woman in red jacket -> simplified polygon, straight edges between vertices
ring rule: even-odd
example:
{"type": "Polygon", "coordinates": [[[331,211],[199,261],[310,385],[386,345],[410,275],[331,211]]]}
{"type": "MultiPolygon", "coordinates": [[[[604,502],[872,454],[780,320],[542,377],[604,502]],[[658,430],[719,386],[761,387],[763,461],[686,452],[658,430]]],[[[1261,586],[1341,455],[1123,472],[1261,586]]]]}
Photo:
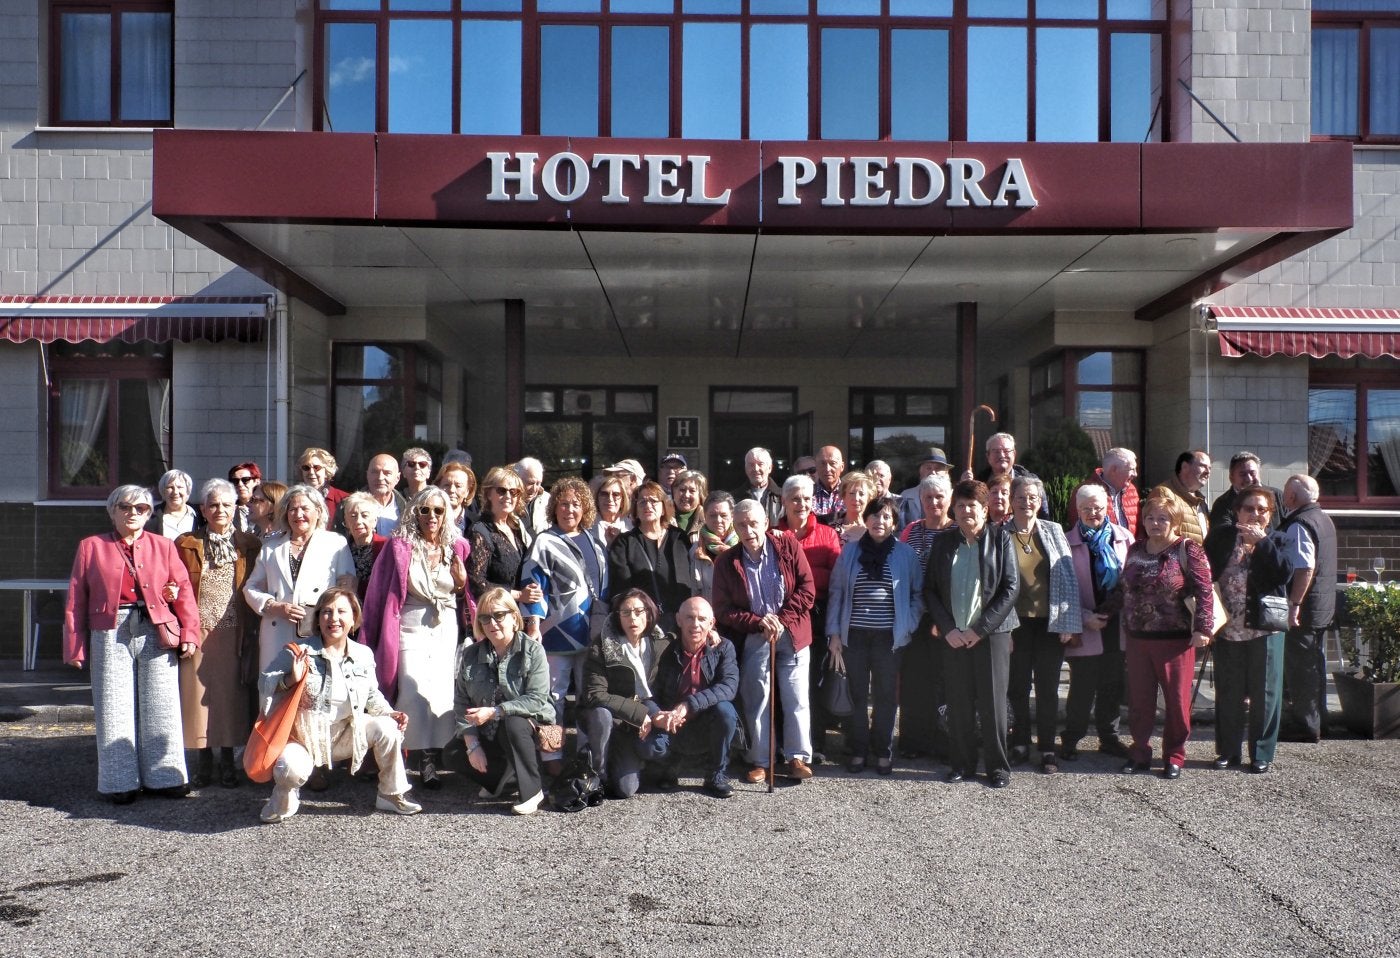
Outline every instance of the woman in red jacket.
{"type": "Polygon", "coordinates": [[[177,657],[190,657],[199,646],[201,634],[195,592],[173,541],[144,531],[154,504],[147,488],[124,484],[108,495],[107,508],[114,527],[110,533],[87,537],[78,546],[68,590],[64,629],[64,661],[80,668],[90,655],[98,756],[98,791],[117,804],[130,804],[141,790],[168,797],[183,797],[188,791],[182,732],[177,657]]]}

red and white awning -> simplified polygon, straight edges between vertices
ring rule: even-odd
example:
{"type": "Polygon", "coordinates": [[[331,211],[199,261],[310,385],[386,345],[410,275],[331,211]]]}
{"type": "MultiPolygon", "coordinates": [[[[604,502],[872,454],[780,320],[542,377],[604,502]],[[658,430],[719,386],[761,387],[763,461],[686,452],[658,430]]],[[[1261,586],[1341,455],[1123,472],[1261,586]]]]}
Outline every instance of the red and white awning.
{"type": "Polygon", "coordinates": [[[1222,356],[1237,357],[1247,354],[1262,356],[1278,355],[1320,357],[1334,355],[1346,358],[1361,356],[1372,359],[1384,357],[1400,358],[1400,309],[1303,307],[1248,307],[1208,305],[1209,313],[1216,323],[1222,356]]]}
{"type": "Polygon", "coordinates": [[[261,341],[273,304],[270,296],[186,296],[158,297],[106,296],[0,296],[0,339],[16,342],[37,341],[48,343],[57,341],[190,342],[197,340],[254,342],[261,341]]]}

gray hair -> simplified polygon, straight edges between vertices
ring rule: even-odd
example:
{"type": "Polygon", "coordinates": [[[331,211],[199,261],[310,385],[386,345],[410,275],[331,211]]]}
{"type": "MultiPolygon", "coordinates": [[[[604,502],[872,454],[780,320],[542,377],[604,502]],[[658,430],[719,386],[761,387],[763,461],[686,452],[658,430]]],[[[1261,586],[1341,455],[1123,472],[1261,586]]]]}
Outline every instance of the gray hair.
{"type": "Polygon", "coordinates": [[[428,451],[420,447],[411,447],[403,451],[400,457],[400,463],[406,462],[411,458],[420,458],[429,460],[429,468],[431,468],[432,462],[432,456],[428,451]]]}
{"type": "Polygon", "coordinates": [[[277,505],[274,527],[283,532],[289,532],[286,516],[294,499],[298,497],[306,499],[318,513],[318,520],[314,525],[316,530],[324,529],[329,525],[326,501],[317,488],[305,483],[300,483],[290,487],[277,505]]]}
{"type": "Polygon", "coordinates": [[[183,480],[188,495],[194,491],[193,478],[187,473],[178,469],[171,469],[163,474],[158,481],[156,486],[157,494],[163,498],[170,484],[177,479],[183,480]]]}
{"type": "Polygon", "coordinates": [[[937,471],[931,473],[919,482],[918,487],[920,496],[925,491],[930,491],[940,489],[950,498],[952,494],[952,485],[950,476],[947,472],[937,471]]]}
{"type": "Polygon", "coordinates": [[[752,513],[757,517],[762,519],[765,526],[770,522],[764,505],[756,500],[746,498],[736,503],[733,510],[734,518],[737,522],[740,516],[752,513]]]}
{"type": "Polygon", "coordinates": [[[426,560],[426,543],[419,524],[418,508],[429,504],[434,499],[441,499],[444,512],[440,526],[439,543],[443,549],[445,558],[449,558],[454,544],[460,537],[460,532],[455,522],[451,518],[451,506],[445,491],[435,485],[428,485],[413,497],[401,513],[398,524],[392,534],[394,538],[407,540],[411,545],[415,555],[426,560]]]}
{"type": "Polygon", "coordinates": [[[785,480],[782,487],[782,496],[785,501],[791,494],[801,491],[811,496],[814,492],[814,482],[811,477],[801,474],[794,474],[785,480]]]}
{"type": "Polygon", "coordinates": [[[1107,450],[1104,454],[1101,461],[1101,465],[1106,466],[1110,462],[1117,462],[1126,465],[1133,465],[1136,461],[1136,454],[1131,450],[1121,447],[1114,447],[1107,450]]]}
{"type": "Polygon", "coordinates": [[[348,520],[348,513],[355,506],[363,504],[371,505],[376,516],[383,507],[375,498],[365,491],[356,491],[343,499],[340,504],[340,509],[342,521],[348,520]]]}
{"type": "Polygon", "coordinates": [[[154,502],[151,492],[147,487],[135,484],[123,484],[112,490],[106,501],[106,508],[110,518],[115,519],[115,512],[118,505],[124,503],[136,504],[143,503],[150,507],[154,507],[154,502]]]}
{"type": "Polygon", "coordinates": [[[201,505],[207,504],[212,495],[221,494],[232,497],[236,500],[236,491],[232,483],[225,479],[216,477],[208,480],[200,487],[198,500],[201,505]]]}
{"type": "Polygon", "coordinates": [[[544,467],[540,460],[533,457],[523,457],[514,464],[512,468],[519,477],[523,480],[527,471],[537,471],[542,478],[544,474],[544,467]]]}
{"type": "Polygon", "coordinates": [[[883,460],[876,459],[868,462],[864,468],[867,473],[873,473],[877,468],[892,473],[892,471],[888,463],[883,460]]]}
{"type": "Polygon", "coordinates": [[[751,457],[757,459],[761,457],[767,459],[770,464],[774,461],[771,452],[767,449],[763,447],[753,447],[746,452],[745,457],[746,460],[751,457]]]}
{"type": "Polygon", "coordinates": [[[1033,474],[1026,474],[1013,479],[1011,486],[1011,493],[1013,497],[1021,490],[1027,488],[1033,489],[1039,498],[1043,501],[1046,495],[1043,482],[1039,477],[1033,474]]]}
{"type": "Polygon", "coordinates": [[[1320,496],[1320,486],[1312,476],[1305,474],[1293,474],[1287,480],[1286,485],[1292,484],[1296,486],[1298,491],[1298,498],[1305,504],[1316,502],[1320,496]]]}
{"type": "Polygon", "coordinates": [[[1100,500],[1106,505],[1108,501],[1107,491],[1102,486],[1095,483],[1085,483],[1078,488],[1075,495],[1076,510],[1090,499],[1100,500]]]}
{"type": "Polygon", "coordinates": [[[1014,450],[1016,447],[1016,442],[1014,436],[1006,432],[998,432],[988,437],[983,449],[990,450],[992,443],[997,440],[1005,440],[1010,444],[1010,448],[1014,450]]]}

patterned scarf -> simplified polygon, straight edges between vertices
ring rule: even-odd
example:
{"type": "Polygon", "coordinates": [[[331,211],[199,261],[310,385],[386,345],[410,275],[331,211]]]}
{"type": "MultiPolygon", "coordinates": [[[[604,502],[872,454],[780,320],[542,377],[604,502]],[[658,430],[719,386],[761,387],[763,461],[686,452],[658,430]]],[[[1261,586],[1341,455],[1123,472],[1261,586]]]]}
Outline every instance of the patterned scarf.
{"type": "Polygon", "coordinates": [[[726,535],[722,537],[711,531],[708,526],[702,523],[699,532],[699,542],[702,548],[699,552],[699,558],[712,562],[719,553],[738,544],[738,538],[732,527],[726,535]]]}
{"type": "Polygon", "coordinates": [[[1112,591],[1118,583],[1122,569],[1122,562],[1113,546],[1112,523],[1106,521],[1096,530],[1090,528],[1081,521],[1079,527],[1081,540],[1085,543],[1090,553],[1092,572],[1096,588],[1101,595],[1112,591]]]}
{"type": "Polygon", "coordinates": [[[222,568],[235,562],[237,558],[237,551],[232,540],[234,531],[230,531],[222,535],[209,532],[206,539],[205,552],[206,559],[212,568],[222,568]]]}

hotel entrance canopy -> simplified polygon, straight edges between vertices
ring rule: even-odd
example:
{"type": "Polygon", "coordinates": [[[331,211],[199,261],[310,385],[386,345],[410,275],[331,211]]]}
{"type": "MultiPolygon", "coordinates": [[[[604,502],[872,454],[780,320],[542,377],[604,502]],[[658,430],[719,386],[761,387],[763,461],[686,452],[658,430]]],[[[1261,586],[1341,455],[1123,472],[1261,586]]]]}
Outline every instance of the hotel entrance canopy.
{"type": "Polygon", "coordinates": [[[976,302],[982,335],[1015,335],[1058,310],[1120,311],[1148,321],[1210,294],[1348,228],[1352,222],[1352,154],[1347,143],[1250,144],[984,143],[700,141],[162,130],[155,133],[154,214],[328,316],[381,307],[446,307],[505,300],[522,300],[528,331],[549,331],[536,348],[577,355],[904,355],[948,343],[958,302],[976,302]]]}

